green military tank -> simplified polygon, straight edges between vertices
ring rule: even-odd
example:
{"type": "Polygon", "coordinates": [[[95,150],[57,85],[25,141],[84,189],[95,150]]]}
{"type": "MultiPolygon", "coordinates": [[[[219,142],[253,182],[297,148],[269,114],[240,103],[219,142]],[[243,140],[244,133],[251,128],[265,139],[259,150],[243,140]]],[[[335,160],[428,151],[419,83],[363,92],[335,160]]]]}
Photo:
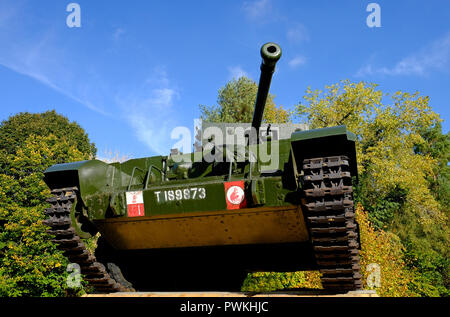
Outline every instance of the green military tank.
{"type": "MultiPolygon", "coordinates": [[[[357,175],[355,144],[356,136],[343,126],[312,130],[294,131],[284,138],[275,137],[271,126],[261,129],[264,109],[275,65],[281,56],[281,49],[276,43],[267,43],[261,47],[261,73],[251,128],[243,132],[244,143],[230,144],[210,137],[200,152],[184,154],[173,151],[168,156],[156,156],[109,164],[96,160],[54,165],[45,171],[45,180],[53,195],[48,201],[52,206],[46,210],[49,218],[45,221],[56,243],[70,261],[79,265],[86,281],[98,292],[168,290],[239,290],[247,272],[276,271],[321,270],[323,288],[337,291],[358,290],[362,286],[359,261],[359,233],[353,206],[352,185],[357,175]],[[102,233],[94,256],[86,248],[82,240],[98,233],[102,233]]],[[[233,137],[238,128],[228,133],[233,137]]]]}

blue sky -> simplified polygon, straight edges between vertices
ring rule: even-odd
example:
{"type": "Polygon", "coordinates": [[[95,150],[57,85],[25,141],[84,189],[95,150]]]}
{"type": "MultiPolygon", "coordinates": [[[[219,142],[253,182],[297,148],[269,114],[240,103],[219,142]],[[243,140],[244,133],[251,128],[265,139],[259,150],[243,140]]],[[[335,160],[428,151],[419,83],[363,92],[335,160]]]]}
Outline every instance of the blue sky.
{"type": "Polygon", "coordinates": [[[0,121],[21,111],[40,112],[52,109],[79,123],[97,146],[101,157],[107,149],[133,158],[167,153],[176,140],[170,138],[171,132],[177,125],[193,129],[194,119],[199,117],[199,104],[216,105],[217,91],[232,78],[243,74],[255,80],[259,78],[260,48],[265,42],[274,41],[282,47],[283,55],[273,79],[271,90],[277,104],[291,108],[301,100],[308,85],[317,90],[344,79],[377,83],[383,92],[408,91],[430,96],[432,108],[442,116],[444,133],[449,130],[450,104],[450,1],[441,0],[419,1],[414,0],[376,1],[381,7],[381,27],[368,28],[366,6],[373,1],[312,1],[264,0],[170,1],[32,0],[0,0],[0,121]],[[81,28],[68,28],[66,6],[72,2],[79,3],[81,10],[81,28]]]}

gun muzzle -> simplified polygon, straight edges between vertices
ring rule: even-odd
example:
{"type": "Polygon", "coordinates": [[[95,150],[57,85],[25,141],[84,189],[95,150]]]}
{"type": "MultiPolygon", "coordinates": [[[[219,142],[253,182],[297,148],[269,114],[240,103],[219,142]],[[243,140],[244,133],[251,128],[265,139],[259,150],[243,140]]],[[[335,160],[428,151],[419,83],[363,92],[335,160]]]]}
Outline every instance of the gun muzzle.
{"type": "Polygon", "coordinates": [[[259,130],[262,121],[267,98],[269,92],[272,76],[275,70],[275,66],[281,56],[281,50],[280,46],[274,43],[270,42],[263,45],[261,49],[261,56],[263,60],[260,67],[261,71],[257,94],[255,103],[255,107],[252,122],[252,126],[256,131],[256,139],[250,141],[251,144],[258,143],[259,137],[259,130]]]}

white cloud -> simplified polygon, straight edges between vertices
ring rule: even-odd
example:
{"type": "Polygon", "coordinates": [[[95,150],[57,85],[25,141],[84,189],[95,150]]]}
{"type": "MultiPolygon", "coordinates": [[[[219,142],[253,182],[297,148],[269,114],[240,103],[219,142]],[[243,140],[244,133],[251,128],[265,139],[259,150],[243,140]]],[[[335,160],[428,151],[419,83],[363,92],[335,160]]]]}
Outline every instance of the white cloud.
{"type": "MultiPolygon", "coordinates": [[[[40,32],[30,33],[18,27],[9,32],[4,28],[0,28],[0,43],[9,43],[4,48],[0,49],[0,66],[33,79],[53,90],[77,102],[85,107],[103,115],[115,114],[120,119],[126,122],[131,126],[137,140],[142,142],[142,147],[147,147],[157,153],[166,155],[175,141],[170,138],[172,128],[177,127],[176,118],[180,116],[174,107],[179,96],[178,90],[169,79],[165,69],[156,67],[144,80],[139,80],[140,84],[136,84],[132,78],[125,83],[116,83],[103,74],[101,68],[96,65],[96,55],[91,59],[82,61],[68,45],[61,45],[61,29],[44,26],[40,32]],[[136,87],[134,90],[128,87],[136,87]]],[[[109,41],[120,40],[127,30],[120,28],[111,30],[109,41]]],[[[0,10],[0,24],[8,18],[11,22],[20,21],[20,16],[11,20],[0,10]]],[[[0,0],[0,9],[3,5],[0,0]]]]}
{"type": "Polygon", "coordinates": [[[150,115],[146,114],[144,115],[138,111],[132,111],[130,115],[127,118],[135,132],[138,139],[150,149],[156,153],[161,155],[168,154],[170,147],[171,143],[174,143],[170,139],[170,130],[166,120],[160,121],[161,117],[159,114],[150,115]]]}
{"type": "Polygon", "coordinates": [[[77,97],[71,92],[59,86],[53,81],[46,76],[45,74],[38,70],[33,68],[33,64],[28,61],[27,65],[22,64],[22,65],[10,61],[0,60],[0,65],[8,69],[17,73],[31,78],[52,89],[65,96],[82,105],[102,115],[109,116],[110,114],[102,109],[96,106],[91,102],[81,97],[77,97]]]}
{"type": "Polygon", "coordinates": [[[357,71],[356,76],[360,77],[368,75],[377,75],[377,74],[393,76],[402,75],[414,75],[423,76],[432,71],[450,71],[450,31],[447,34],[422,49],[418,52],[404,58],[399,61],[392,67],[385,67],[387,66],[377,67],[369,64],[362,67],[357,71]]]}
{"type": "Polygon", "coordinates": [[[230,66],[232,67],[228,67],[229,74],[229,78],[232,79],[238,79],[241,77],[246,76],[244,77],[249,77],[248,73],[239,66],[230,66]]]}
{"type": "MultiPolygon", "coordinates": [[[[88,91],[89,86],[85,79],[81,80],[76,84],[74,79],[76,70],[71,63],[71,55],[69,51],[65,51],[57,45],[57,32],[51,28],[45,30],[34,36],[28,36],[20,31],[14,31],[8,32],[0,28],[0,40],[1,43],[9,43],[5,48],[0,50],[0,65],[12,71],[33,79],[45,86],[102,115],[110,115],[103,108],[95,104],[84,92],[88,91]]],[[[22,19],[16,9],[12,8],[7,12],[16,12],[13,21],[22,19]]],[[[10,17],[12,13],[7,16],[10,17]]]]}
{"type": "Polygon", "coordinates": [[[247,15],[250,19],[258,19],[266,16],[271,12],[272,6],[270,0],[257,0],[255,1],[250,1],[252,2],[246,1],[243,5],[243,9],[247,15]]]}
{"type": "Polygon", "coordinates": [[[127,32],[124,29],[119,27],[114,30],[113,36],[113,40],[116,42],[127,32]]]}
{"type": "Polygon", "coordinates": [[[298,24],[288,29],[286,36],[289,41],[293,43],[300,43],[309,40],[309,36],[307,30],[305,26],[301,24],[298,24]]]}
{"type": "Polygon", "coordinates": [[[175,101],[180,97],[177,89],[171,86],[166,72],[160,68],[156,68],[150,78],[146,80],[141,88],[123,97],[118,97],[117,102],[125,114],[125,117],[133,129],[137,138],[150,149],[158,154],[168,154],[169,151],[174,141],[170,139],[171,131],[176,125],[173,119],[175,111],[173,108],[175,101]]]}
{"type": "Polygon", "coordinates": [[[306,58],[303,56],[297,56],[295,57],[287,63],[292,68],[296,68],[301,66],[305,64],[306,64],[306,58]]]}

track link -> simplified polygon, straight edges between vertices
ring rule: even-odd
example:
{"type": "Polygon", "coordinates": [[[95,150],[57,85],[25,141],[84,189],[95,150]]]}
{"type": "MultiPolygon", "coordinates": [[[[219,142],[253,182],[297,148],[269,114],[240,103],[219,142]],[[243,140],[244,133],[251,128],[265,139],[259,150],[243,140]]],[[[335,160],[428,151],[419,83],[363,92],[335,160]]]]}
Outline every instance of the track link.
{"type": "Polygon", "coordinates": [[[70,215],[73,204],[76,203],[78,189],[75,187],[56,189],[51,190],[53,196],[47,200],[52,206],[44,211],[48,217],[43,223],[51,228],[47,232],[55,237],[51,240],[57,244],[58,249],[62,250],[71,263],[76,263],[80,266],[81,274],[83,274],[83,279],[89,283],[98,293],[125,292],[135,291],[130,285],[124,285],[112,278],[105,268],[103,264],[97,261],[95,257],[89,251],[76,233],[75,229],[72,227],[72,223],[70,215]]]}
{"type": "Polygon", "coordinates": [[[316,260],[322,275],[321,281],[324,288],[340,291],[357,290],[362,288],[362,279],[360,271],[359,256],[358,232],[353,205],[352,182],[349,163],[349,159],[345,156],[333,156],[320,158],[307,159],[303,160],[303,174],[304,198],[303,203],[316,260]]]}

